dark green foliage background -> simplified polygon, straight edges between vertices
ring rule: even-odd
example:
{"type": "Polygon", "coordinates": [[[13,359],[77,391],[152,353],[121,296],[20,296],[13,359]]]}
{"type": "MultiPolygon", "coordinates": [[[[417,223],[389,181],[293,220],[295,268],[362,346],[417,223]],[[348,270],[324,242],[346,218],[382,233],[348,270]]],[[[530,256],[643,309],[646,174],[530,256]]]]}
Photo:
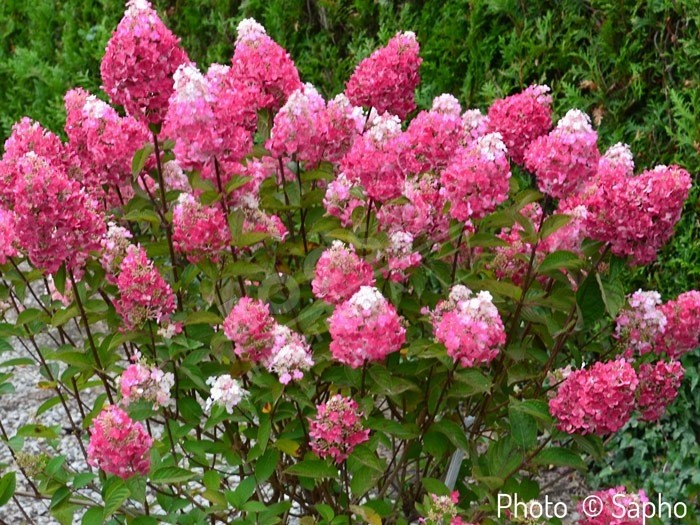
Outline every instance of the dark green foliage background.
{"type": "MultiPolygon", "coordinates": [[[[154,3],[170,28],[181,37],[190,57],[202,66],[230,60],[238,20],[253,15],[294,58],[305,80],[316,84],[327,97],[340,92],[356,63],[399,30],[414,30],[418,35],[424,60],[418,105],[425,108],[433,97],[447,91],[458,96],[464,107],[486,109],[492,100],[538,81],[552,86],[557,118],[573,106],[586,111],[599,122],[602,149],[620,140],[631,145],[639,167],[678,162],[696,177],[700,170],[700,0],[598,1],[435,0],[390,2],[382,0],[274,0],[158,1],[154,3]]],[[[41,0],[2,0],[0,6],[0,139],[5,140],[13,123],[25,114],[60,132],[65,118],[62,98],[65,91],[78,84],[96,93],[100,86],[99,66],[106,42],[123,13],[123,1],[41,0]]],[[[684,361],[688,371],[682,394],[661,426],[637,428],[633,423],[615,439],[609,464],[590,481],[607,485],[620,482],[662,492],[668,501],[696,496],[700,485],[700,388],[698,384],[698,354],[684,361]]],[[[666,299],[690,288],[700,288],[700,232],[698,224],[698,190],[695,186],[676,234],[654,265],[628,275],[629,290],[641,287],[660,290],[666,299]]]]}

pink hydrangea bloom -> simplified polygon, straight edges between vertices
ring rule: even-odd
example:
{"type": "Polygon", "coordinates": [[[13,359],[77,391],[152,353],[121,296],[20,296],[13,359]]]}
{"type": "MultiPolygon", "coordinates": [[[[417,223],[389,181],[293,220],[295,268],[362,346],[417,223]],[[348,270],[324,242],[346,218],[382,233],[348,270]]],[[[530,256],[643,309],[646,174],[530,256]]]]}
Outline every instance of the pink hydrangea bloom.
{"type": "Polygon", "coordinates": [[[646,264],[656,259],[657,251],[662,248],[673,234],[674,227],[680,217],[683,205],[688,196],[691,180],[689,173],[678,166],[659,166],[634,177],[625,177],[614,171],[599,175],[593,188],[588,190],[584,200],[588,213],[585,223],[588,233],[592,239],[610,243],[612,253],[621,257],[629,256],[633,264],[646,264]]]}
{"type": "Polygon", "coordinates": [[[657,421],[663,416],[667,407],[676,399],[684,374],[684,369],[679,361],[659,361],[654,364],[646,363],[642,364],[639,369],[638,408],[641,413],[640,419],[644,421],[657,421]]]}
{"type": "Polygon", "coordinates": [[[614,336],[631,349],[643,354],[652,350],[654,343],[665,331],[667,320],[661,308],[661,295],[655,291],[646,292],[639,290],[627,297],[627,306],[620,311],[616,319],[616,327],[614,336]]]}
{"type": "Polygon", "coordinates": [[[323,252],[316,265],[315,276],[311,284],[314,295],[319,298],[331,304],[337,305],[347,300],[363,286],[372,286],[375,281],[371,266],[357,255],[353,246],[347,246],[340,241],[334,241],[331,246],[323,252]]]}
{"type": "Polygon", "coordinates": [[[493,305],[491,293],[484,291],[475,294],[463,285],[456,285],[451,289],[449,299],[438,303],[435,311],[431,313],[433,327],[436,339],[445,345],[448,354],[463,367],[471,367],[489,363],[497,356],[501,347],[505,344],[506,338],[505,330],[497,308],[493,305]]]}
{"type": "Polygon", "coordinates": [[[99,249],[101,238],[105,230],[105,224],[101,216],[97,211],[97,202],[83,190],[76,181],[69,179],[64,170],[48,163],[45,159],[31,152],[17,160],[16,165],[18,172],[14,192],[15,229],[19,245],[27,253],[32,264],[48,273],[55,273],[64,262],[80,277],[90,251],[99,249]]]}
{"type": "Polygon", "coordinates": [[[555,397],[549,401],[550,412],[557,419],[557,428],[569,434],[594,434],[602,436],[618,431],[627,423],[635,405],[635,393],[638,383],[637,373],[626,360],[621,358],[614,361],[596,363],[588,370],[583,369],[572,372],[559,386],[555,397]]]}
{"type": "MultiPolygon", "coordinates": [[[[212,164],[214,159],[223,164],[240,161],[250,152],[253,142],[253,132],[256,121],[255,105],[257,96],[256,92],[239,83],[234,83],[228,67],[214,64],[210,68],[206,76],[202,75],[194,64],[188,63],[180,66],[174,74],[174,89],[170,99],[163,130],[164,135],[175,139],[174,152],[179,164],[186,169],[202,170],[207,163],[212,164]]],[[[214,179],[203,171],[203,178],[214,179]]],[[[224,178],[224,184],[229,178],[224,178]]]]}
{"type": "Polygon", "coordinates": [[[539,190],[555,198],[562,198],[576,192],[596,173],[600,155],[597,148],[597,133],[592,129],[588,115],[574,108],[568,112],[548,135],[540,136],[530,143],[524,153],[524,157],[526,168],[535,174],[539,190]]]}
{"type": "Polygon", "coordinates": [[[167,191],[175,190],[185,192],[190,192],[192,188],[187,177],[184,173],[182,167],[175,160],[171,160],[164,163],[163,168],[163,174],[165,186],[167,191]]]}
{"type": "Polygon", "coordinates": [[[344,173],[340,173],[336,179],[328,184],[323,202],[325,208],[328,214],[339,218],[343,226],[346,227],[352,224],[352,215],[354,210],[359,207],[363,206],[364,201],[358,198],[351,193],[353,189],[361,190],[348,179],[344,173]]]}
{"type": "Polygon", "coordinates": [[[440,525],[447,523],[451,525],[459,525],[464,524],[458,514],[459,511],[457,507],[459,500],[459,494],[456,490],[447,495],[438,496],[437,494],[430,494],[429,506],[428,506],[425,518],[419,518],[419,524],[440,525]]]}
{"type": "Polygon", "coordinates": [[[266,366],[269,371],[278,375],[280,383],[287,385],[289,382],[301,380],[304,376],[304,372],[309,370],[314,364],[311,354],[311,350],[308,344],[300,334],[294,332],[287,327],[279,324],[275,327],[274,334],[274,341],[270,357],[267,360],[266,366]]]}
{"type": "Polygon", "coordinates": [[[368,196],[376,201],[383,202],[400,196],[405,177],[405,173],[402,164],[402,158],[408,143],[405,135],[402,131],[400,120],[396,117],[385,113],[374,118],[371,127],[361,136],[355,140],[351,149],[341,161],[340,168],[350,181],[358,181],[364,188],[368,196]]]}
{"type": "Polygon", "coordinates": [[[140,363],[136,363],[129,366],[121,375],[119,381],[119,387],[123,398],[122,402],[126,407],[132,402],[140,400],[145,400],[153,403],[155,408],[169,405],[171,401],[170,392],[174,384],[174,375],[169,372],[165,373],[159,368],[140,363]]]}
{"type": "Polygon", "coordinates": [[[88,448],[88,463],[92,466],[97,467],[107,473],[115,475],[123,479],[127,479],[137,474],[146,475],[150,468],[150,451],[153,441],[140,422],[133,422],[126,412],[116,406],[108,406],[93,420],[88,448]]]}
{"type": "Polygon", "coordinates": [[[226,337],[235,343],[235,352],[239,357],[246,358],[255,363],[264,362],[270,357],[274,343],[275,330],[277,323],[271,315],[268,305],[261,301],[247,297],[242,297],[232,309],[224,321],[223,328],[226,337]]]}
{"type": "MultiPolygon", "coordinates": [[[[67,115],[65,129],[69,139],[69,146],[77,157],[82,173],[82,180],[89,191],[99,198],[103,197],[103,186],[107,184],[113,192],[116,188],[131,185],[132,173],[132,160],[135,152],[149,141],[148,129],[131,117],[120,117],[112,107],[82,89],[78,88],[67,92],[64,98],[67,115]]],[[[112,204],[116,205],[121,204],[115,195],[110,195],[112,204]]]]}
{"type": "Polygon", "coordinates": [[[335,311],[329,319],[329,331],[331,336],[330,351],[335,359],[353,368],[359,368],[367,361],[381,361],[389,354],[399,350],[405,341],[405,330],[395,309],[381,294],[378,289],[368,286],[362,286],[350,299],[336,307],[335,311]]]}
{"type": "Polygon", "coordinates": [[[71,163],[70,155],[58,136],[44,128],[38,123],[28,118],[24,117],[12,127],[11,133],[4,145],[4,153],[0,165],[0,203],[11,209],[14,205],[16,180],[21,171],[17,164],[27,153],[32,153],[40,157],[53,168],[65,170],[71,163]]]}
{"type": "Polygon", "coordinates": [[[17,239],[15,229],[15,221],[13,213],[0,207],[0,264],[5,264],[8,257],[13,257],[17,255],[16,244],[17,246],[17,239]]]}
{"type": "Polygon", "coordinates": [[[107,274],[107,279],[111,282],[116,282],[115,279],[119,271],[121,263],[127,253],[127,249],[131,244],[132,235],[130,231],[123,227],[117,225],[113,222],[109,222],[107,231],[101,241],[102,251],[102,255],[100,261],[102,266],[107,274]]]}
{"type": "Polygon", "coordinates": [[[451,204],[450,215],[459,221],[466,222],[472,219],[480,219],[494,211],[497,206],[507,199],[511,174],[509,163],[506,156],[506,149],[500,134],[494,133],[479,138],[470,146],[460,150],[441,176],[442,194],[451,204]]]}
{"type": "Polygon", "coordinates": [[[124,107],[128,113],[141,122],[148,124],[160,124],[163,120],[168,107],[168,100],[173,90],[173,74],[181,64],[188,62],[187,54],[179,45],[179,41],[165,25],[147,0],[129,0],[125,14],[109,41],[101,65],[101,73],[104,89],[113,103],[124,107]]]}
{"type": "Polygon", "coordinates": [[[490,130],[501,133],[511,159],[519,165],[523,165],[525,151],[528,145],[537,138],[547,133],[551,127],[551,106],[552,100],[549,94],[549,86],[533,85],[521,92],[495,101],[489,109],[488,115],[490,130]]]}
{"type": "Polygon", "coordinates": [[[419,55],[419,45],[413,32],[396,33],[386,46],[373,52],[371,56],[360,62],[347,83],[345,93],[353,105],[376,109],[380,113],[389,112],[403,119],[415,108],[415,90],[420,81],[419,68],[422,61],[419,55]]]}
{"type": "Polygon", "coordinates": [[[231,76],[239,82],[257,88],[259,93],[256,109],[266,108],[276,111],[282,106],[291,93],[300,88],[302,84],[299,78],[299,74],[289,54],[266,34],[265,29],[253,19],[244,19],[238,26],[238,35],[232,60],[231,76]]]}
{"type": "Polygon", "coordinates": [[[325,139],[326,146],[325,155],[326,159],[332,162],[338,162],[350,149],[354,141],[362,132],[364,127],[365,119],[362,108],[352,105],[345,94],[341,93],[327,103],[326,112],[327,127],[325,139]]]}
{"type": "Polygon", "coordinates": [[[599,158],[598,167],[598,171],[605,172],[616,171],[623,176],[632,176],[634,171],[635,166],[632,153],[628,145],[621,143],[616,143],[607,150],[606,153],[599,158]]]}
{"type": "Polygon", "coordinates": [[[449,234],[449,216],[443,212],[445,204],[445,197],[441,194],[439,177],[431,174],[424,174],[417,178],[413,177],[406,180],[403,187],[402,195],[407,202],[395,203],[386,203],[377,211],[377,216],[381,229],[388,232],[404,231],[411,234],[415,238],[425,234],[434,244],[445,240],[449,234]]]}
{"type": "Polygon", "coordinates": [[[407,149],[402,165],[404,169],[411,173],[438,172],[446,167],[455,153],[463,137],[463,123],[459,114],[447,113],[432,110],[421,112],[412,120],[407,129],[405,138],[408,142],[407,149]]]}
{"type": "Polygon", "coordinates": [[[241,387],[238,381],[233,379],[228,373],[217,377],[211,377],[207,379],[206,383],[211,385],[210,397],[206,400],[205,411],[210,412],[212,405],[218,405],[223,407],[228,414],[232,414],[234,407],[238,405],[243,399],[248,396],[249,392],[241,387]]]}
{"type": "Polygon", "coordinates": [[[655,351],[660,354],[665,352],[671,359],[676,359],[700,346],[700,291],[692,290],[681,294],[674,300],[666,302],[660,308],[667,320],[666,331],[657,337],[655,351]]]}
{"type": "Polygon", "coordinates": [[[323,159],[326,147],[326,138],[328,131],[328,125],[325,101],[312,85],[308,83],[293,92],[274,118],[274,123],[266,147],[273,155],[279,158],[285,157],[292,158],[304,163],[306,168],[313,168],[323,159]]]}
{"type": "Polygon", "coordinates": [[[168,321],[170,316],[175,310],[175,296],[171,288],[154,266],[153,262],[148,259],[145,250],[139,246],[132,245],[127,248],[127,254],[122,261],[116,281],[120,296],[115,302],[115,309],[121,317],[127,330],[131,330],[141,326],[147,321],[152,320],[158,323],[168,321]]]}
{"type": "Polygon", "coordinates": [[[317,406],[317,416],[310,421],[309,432],[311,439],[310,445],[313,451],[321,458],[331,457],[337,463],[343,462],[353,451],[356,446],[368,441],[370,430],[363,428],[362,420],[363,414],[354,400],[337,394],[330,398],[327,402],[317,406]]]}
{"type": "Polygon", "coordinates": [[[385,279],[388,278],[395,282],[402,282],[408,279],[407,270],[419,266],[422,259],[421,253],[415,251],[413,246],[414,238],[410,233],[402,231],[394,231],[389,236],[389,245],[381,251],[379,261],[385,261],[386,265],[381,268],[382,274],[385,279]]]}
{"type": "Polygon", "coordinates": [[[600,506],[584,508],[584,502],[579,502],[578,509],[580,517],[577,525],[645,525],[646,519],[642,510],[643,504],[649,501],[644,491],[640,490],[637,494],[627,493],[625,486],[621,486],[596,492],[592,495],[597,497],[596,502],[600,502],[600,506]]]}
{"type": "Polygon", "coordinates": [[[203,205],[196,200],[192,194],[184,193],[179,196],[177,203],[173,209],[173,243],[176,250],[185,254],[188,260],[195,264],[204,259],[210,259],[216,262],[220,254],[230,242],[230,234],[226,218],[222,210],[217,207],[203,205]]]}

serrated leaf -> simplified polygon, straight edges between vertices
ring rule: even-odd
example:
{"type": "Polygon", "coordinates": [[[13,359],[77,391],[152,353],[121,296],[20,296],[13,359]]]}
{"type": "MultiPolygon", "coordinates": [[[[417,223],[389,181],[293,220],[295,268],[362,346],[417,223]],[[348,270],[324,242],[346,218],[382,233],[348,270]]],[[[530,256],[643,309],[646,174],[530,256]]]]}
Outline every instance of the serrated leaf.
{"type": "Polygon", "coordinates": [[[182,468],[171,466],[158,468],[149,478],[153,483],[166,484],[182,483],[190,480],[196,477],[194,473],[182,468]]]}
{"type": "Polygon", "coordinates": [[[338,474],[337,468],[331,466],[326,461],[310,459],[312,460],[304,460],[291,466],[285,470],[286,474],[307,478],[312,478],[316,479],[325,478],[337,478],[338,474]]]}
{"type": "Polygon", "coordinates": [[[560,447],[552,447],[545,449],[532,459],[533,464],[549,466],[549,465],[565,467],[570,467],[584,471],[588,468],[579,455],[568,449],[560,447]]]}
{"type": "Polygon", "coordinates": [[[11,499],[14,494],[16,486],[16,472],[8,472],[0,478],[0,507],[4,506],[11,499]]]}
{"type": "Polygon", "coordinates": [[[132,159],[132,174],[135,179],[140,173],[143,169],[148,158],[154,150],[154,146],[149,143],[142,148],[136,151],[132,159]]]}
{"type": "Polygon", "coordinates": [[[130,496],[130,491],[122,479],[116,478],[111,479],[115,479],[105,488],[103,497],[104,505],[104,517],[106,518],[112,515],[126,500],[130,496]]]}

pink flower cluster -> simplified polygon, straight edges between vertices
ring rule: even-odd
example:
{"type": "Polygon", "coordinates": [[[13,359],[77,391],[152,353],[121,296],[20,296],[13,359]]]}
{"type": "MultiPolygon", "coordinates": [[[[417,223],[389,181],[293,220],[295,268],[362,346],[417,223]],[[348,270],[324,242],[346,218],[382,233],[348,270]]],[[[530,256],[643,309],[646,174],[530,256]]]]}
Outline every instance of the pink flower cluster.
{"type": "Polygon", "coordinates": [[[548,134],[536,138],[524,151],[525,166],[536,175],[538,187],[544,193],[556,198],[563,198],[578,190],[596,174],[600,155],[597,146],[597,133],[591,128],[589,116],[579,110],[573,108],[560,120],[555,129],[548,134]]]}
{"type": "Polygon", "coordinates": [[[634,177],[621,176],[619,170],[600,172],[592,189],[587,190],[583,202],[588,211],[585,223],[588,234],[592,239],[610,244],[612,253],[621,257],[629,257],[634,264],[646,264],[656,259],[656,253],[672,236],[674,227],[680,217],[683,205],[688,196],[691,185],[691,178],[688,172],[676,166],[659,166],[634,177]]]}
{"type": "Polygon", "coordinates": [[[643,489],[635,494],[627,492],[624,486],[612,488],[596,492],[592,495],[597,497],[596,502],[600,502],[600,506],[585,508],[583,501],[579,503],[578,508],[580,518],[577,525],[643,525],[647,522],[642,511],[640,512],[644,503],[649,501],[643,489]]]}
{"type": "Polygon", "coordinates": [[[245,19],[238,24],[238,35],[232,60],[231,76],[244,85],[252,86],[260,91],[256,110],[266,108],[275,111],[279,109],[290,95],[302,85],[296,68],[288,53],[267,35],[264,28],[253,19],[245,19]]]}
{"type": "Polygon", "coordinates": [[[380,203],[400,196],[405,178],[406,173],[402,165],[402,157],[407,145],[406,137],[401,128],[401,123],[398,117],[386,113],[376,116],[371,122],[371,127],[362,135],[355,140],[351,149],[341,160],[340,168],[349,181],[360,183],[370,198],[380,203]]]}
{"type": "Polygon", "coordinates": [[[555,397],[549,401],[550,412],[557,419],[557,428],[567,433],[594,434],[601,436],[616,432],[626,424],[635,406],[635,394],[639,381],[634,368],[622,358],[613,361],[596,363],[589,369],[577,370],[569,374],[559,386],[555,397]]]}
{"type": "Polygon", "coordinates": [[[126,255],[131,242],[132,235],[130,231],[123,227],[117,225],[113,222],[109,222],[107,231],[101,241],[102,253],[100,261],[103,268],[105,270],[108,281],[115,282],[123,260],[126,255]]]}
{"type": "Polygon", "coordinates": [[[353,246],[347,246],[340,241],[334,241],[331,246],[323,252],[316,265],[315,276],[311,283],[313,293],[317,297],[331,304],[337,305],[345,301],[353,295],[363,286],[372,286],[375,281],[371,266],[357,255],[353,246]]]}
{"type": "Polygon", "coordinates": [[[17,255],[16,245],[17,241],[15,229],[15,222],[14,215],[10,212],[0,207],[0,264],[5,264],[8,257],[13,257],[17,255]]]}
{"type": "Polygon", "coordinates": [[[345,95],[341,93],[328,102],[326,109],[327,124],[325,157],[332,162],[338,162],[350,149],[356,137],[362,133],[365,121],[362,108],[353,106],[345,95]]]}
{"type": "Polygon", "coordinates": [[[700,346],[700,291],[693,290],[680,294],[675,300],[669,301],[660,307],[662,313],[666,318],[667,322],[665,332],[657,337],[656,346],[656,352],[660,354],[665,352],[670,359],[676,359],[700,346]]]}
{"type": "Polygon", "coordinates": [[[445,168],[464,138],[464,128],[460,113],[461,109],[457,100],[437,101],[437,106],[440,110],[422,111],[411,121],[406,131],[406,138],[409,144],[406,156],[405,169],[411,173],[425,173],[431,171],[437,172],[445,168]],[[457,107],[452,107],[455,102],[457,107]],[[448,105],[444,109],[443,105],[448,105]]]}
{"type": "Polygon", "coordinates": [[[153,403],[156,408],[169,405],[171,401],[170,392],[174,384],[174,375],[169,372],[163,372],[159,367],[152,367],[141,363],[137,363],[129,366],[122,374],[119,380],[119,387],[123,398],[122,402],[126,407],[131,403],[142,399],[153,403]]]}
{"type": "Polygon", "coordinates": [[[363,414],[354,400],[340,395],[334,395],[327,402],[317,406],[317,416],[310,421],[309,432],[311,439],[310,445],[313,451],[321,458],[331,457],[337,463],[343,462],[353,451],[356,446],[369,440],[370,429],[363,429],[362,420],[363,414]]]}
{"type": "Polygon", "coordinates": [[[472,367],[490,363],[497,356],[500,349],[506,342],[506,336],[504,327],[497,309],[493,304],[491,294],[485,290],[475,294],[463,285],[455,285],[450,292],[449,299],[439,303],[431,314],[433,329],[437,340],[445,345],[448,355],[453,358],[454,362],[459,362],[462,367],[472,367]]]}
{"type": "Polygon", "coordinates": [[[329,215],[338,217],[342,225],[346,227],[352,223],[352,215],[355,209],[363,205],[364,201],[351,193],[354,191],[362,191],[359,187],[351,182],[344,173],[340,173],[337,178],[328,184],[323,202],[325,209],[329,215]]]}
{"type": "Polygon", "coordinates": [[[623,345],[629,346],[631,350],[636,350],[640,355],[651,351],[657,338],[663,335],[668,320],[659,306],[661,303],[660,293],[654,291],[646,292],[639,290],[629,296],[627,300],[628,306],[620,311],[616,319],[616,327],[614,336],[621,341],[623,345]]]}
{"type": "Polygon", "coordinates": [[[345,93],[353,105],[376,109],[380,113],[389,112],[403,119],[415,108],[415,90],[420,81],[419,68],[422,61],[419,55],[419,46],[414,33],[409,32],[396,34],[385,46],[373,52],[371,56],[361,61],[347,83],[345,93]]]}
{"type": "Polygon", "coordinates": [[[133,422],[126,412],[116,406],[108,406],[93,420],[88,448],[88,463],[103,470],[104,472],[115,475],[123,479],[127,479],[137,474],[146,475],[150,468],[150,451],[153,440],[139,422],[133,422]]]}
{"type": "Polygon", "coordinates": [[[226,218],[221,209],[211,206],[205,206],[198,202],[192,194],[182,193],[179,197],[176,205],[173,209],[173,242],[176,250],[185,254],[188,260],[195,264],[204,259],[218,261],[219,255],[230,244],[230,234],[226,218]]]}
{"type": "Polygon", "coordinates": [[[160,124],[163,120],[168,107],[168,100],[173,90],[173,74],[180,65],[189,61],[186,53],[179,45],[179,41],[165,25],[147,0],[129,0],[125,14],[108,43],[101,65],[101,72],[104,88],[113,103],[123,106],[129,115],[146,124],[160,124]]]}
{"type": "Polygon", "coordinates": [[[435,494],[430,494],[429,504],[425,518],[419,518],[419,524],[423,525],[441,525],[448,523],[451,525],[463,525],[463,521],[458,515],[458,510],[457,505],[459,501],[459,494],[456,490],[447,495],[439,496],[435,494]]]}
{"type": "Polygon", "coordinates": [[[442,195],[451,203],[450,214],[453,218],[463,222],[481,218],[494,211],[497,206],[507,199],[511,174],[509,163],[506,156],[506,148],[499,133],[492,133],[479,138],[469,146],[460,150],[442,174],[442,195]]]}
{"type": "Polygon", "coordinates": [[[415,251],[413,246],[414,238],[410,233],[402,231],[395,231],[389,234],[389,245],[380,251],[380,256],[379,261],[386,261],[386,265],[381,268],[382,274],[385,279],[389,279],[395,282],[403,282],[408,279],[408,275],[407,270],[419,266],[422,259],[421,253],[415,251]]]}
{"type": "Polygon", "coordinates": [[[240,161],[252,150],[253,134],[257,122],[256,107],[259,92],[231,77],[230,68],[216,64],[211,66],[206,76],[202,75],[194,64],[187,63],[180,66],[174,74],[174,90],[170,98],[163,129],[164,136],[176,138],[174,152],[179,163],[183,168],[203,170],[203,178],[214,179],[211,175],[214,159],[226,166],[240,161]]]}
{"type": "Polygon", "coordinates": [[[640,419],[644,421],[657,421],[662,417],[666,409],[676,399],[684,374],[684,369],[679,361],[659,361],[654,364],[645,363],[640,366],[639,373],[639,390],[638,407],[641,413],[640,419]]]}
{"type": "Polygon", "coordinates": [[[375,287],[362,286],[350,299],[337,306],[329,321],[329,331],[331,336],[330,351],[336,360],[353,368],[359,368],[367,361],[381,361],[389,354],[399,350],[405,341],[405,330],[395,309],[375,287]]]}
{"type": "Polygon", "coordinates": [[[17,174],[14,191],[15,230],[19,244],[35,266],[49,273],[55,273],[64,262],[79,278],[90,251],[99,249],[101,238],[105,230],[105,224],[97,209],[97,202],[85,192],[76,181],[69,179],[65,171],[59,166],[55,166],[33,152],[29,152],[16,161],[17,174]]]}
{"type": "Polygon", "coordinates": [[[533,85],[521,92],[495,101],[488,110],[489,130],[501,133],[509,155],[513,161],[519,165],[523,165],[525,151],[530,143],[539,137],[547,133],[551,127],[551,106],[552,100],[549,94],[549,86],[533,85]]]}
{"type": "Polygon", "coordinates": [[[158,323],[167,322],[170,316],[175,310],[175,296],[169,285],[154,266],[153,262],[148,259],[145,250],[139,246],[132,245],[127,248],[126,256],[122,260],[116,282],[120,296],[115,302],[115,309],[121,317],[127,330],[132,330],[141,326],[147,321],[152,320],[158,323]]]}
{"type": "Polygon", "coordinates": [[[67,92],[64,98],[67,113],[65,129],[69,139],[68,147],[74,152],[79,163],[84,185],[98,199],[108,196],[110,204],[116,205],[123,204],[119,199],[119,194],[104,194],[103,185],[107,185],[112,192],[119,191],[122,197],[131,193],[132,163],[134,153],[149,141],[148,130],[131,116],[122,117],[110,106],[85,90],[78,88],[67,92]]]}
{"type": "Polygon", "coordinates": [[[242,297],[229,313],[223,324],[225,336],[235,343],[235,353],[240,357],[248,359],[255,363],[264,362],[270,357],[275,339],[275,329],[277,324],[270,312],[268,305],[261,301],[247,297],[242,297]]]}
{"type": "Polygon", "coordinates": [[[305,371],[308,371],[314,364],[311,354],[311,350],[308,344],[300,334],[294,332],[284,325],[277,324],[274,333],[274,340],[271,355],[267,360],[266,366],[269,371],[278,375],[280,383],[286,385],[293,381],[298,381],[302,379],[305,371]]]}
{"type": "Polygon", "coordinates": [[[307,83],[292,93],[285,104],[275,116],[273,126],[266,147],[274,156],[291,158],[304,163],[305,168],[313,168],[323,159],[326,147],[326,137],[328,133],[328,124],[325,101],[312,85],[307,83]]]}

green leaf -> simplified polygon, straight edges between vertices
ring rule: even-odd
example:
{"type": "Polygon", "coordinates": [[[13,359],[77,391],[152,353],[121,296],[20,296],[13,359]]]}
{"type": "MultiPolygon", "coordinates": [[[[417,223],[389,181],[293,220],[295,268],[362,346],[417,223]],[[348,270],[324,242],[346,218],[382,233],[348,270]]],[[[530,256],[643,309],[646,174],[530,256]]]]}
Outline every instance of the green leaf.
{"type": "Polygon", "coordinates": [[[553,465],[553,466],[570,467],[580,470],[585,471],[587,467],[579,455],[568,449],[560,447],[553,447],[545,449],[532,459],[533,464],[548,466],[553,465]]]}
{"type": "Polygon", "coordinates": [[[57,429],[60,427],[49,427],[39,424],[30,424],[22,426],[17,432],[17,435],[23,437],[56,439],[60,436],[57,429]]]}
{"type": "Polygon", "coordinates": [[[455,447],[468,452],[469,444],[467,438],[463,429],[460,425],[450,420],[444,419],[430,426],[432,430],[439,432],[445,436],[455,447]]]}
{"type": "Polygon", "coordinates": [[[112,515],[126,501],[130,494],[130,492],[124,481],[119,478],[111,478],[109,485],[105,487],[103,494],[104,507],[104,517],[106,518],[112,515]]]}
{"type": "Polygon", "coordinates": [[[323,478],[338,478],[338,470],[325,461],[309,459],[311,460],[304,460],[293,465],[284,471],[287,474],[305,478],[312,478],[316,479],[323,478]]]}
{"type": "Polygon", "coordinates": [[[404,440],[416,438],[419,434],[419,429],[417,424],[408,422],[402,423],[396,421],[375,417],[374,417],[367,420],[367,427],[373,430],[384,432],[404,440]]]}
{"type": "Polygon", "coordinates": [[[101,525],[105,523],[105,518],[104,509],[100,506],[90,508],[86,511],[81,520],[81,525],[101,525]]]}
{"type": "Polygon", "coordinates": [[[545,239],[561,228],[567,224],[571,221],[572,217],[568,215],[558,214],[554,214],[546,218],[542,226],[541,233],[540,232],[541,239],[545,239]]]}
{"type": "Polygon", "coordinates": [[[162,484],[172,484],[185,482],[196,477],[196,474],[185,469],[172,466],[158,468],[150,477],[150,482],[162,484]]]}
{"type": "Polygon", "coordinates": [[[0,507],[4,506],[13,497],[16,486],[16,476],[15,472],[8,472],[0,478],[0,507]]]}
{"type": "Polygon", "coordinates": [[[587,277],[576,292],[576,301],[585,327],[589,327],[605,315],[606,307],[601,293],[601,289],[598,283],[597,274],[591,272],[587,277]]]}
{"type": "Polygon", "coordinates": [[[280,454],[278,450],[272,448],[265,451],[265,452],[255,463],[255,477],[258,482],[262,482],[268,479],[275,471],[280,458],[280,454]]]}
{"type": "Polygon", "coordinates": [[[350,487],[352,493],[356,498],[360,498],[366,494],[368,490],[375,486],[382,473],[368,467],[363,466],[353,471],[350,487]]]}
{"type": "Polygon", "coordinates": [[[148,158],[154,150],[154,146],[149,143],[142,148],[136,151],[132,160],[132,173],[133,177],[137,177],[143,169],[148,158]]]}
{"type": "Polygon", "coordinates": [[[71,319],[79,315],[79,311],[77,305],[72,305],[65,309],[61,309],[54,314],[51,319],[51,325],[55,327],[61,326],[71,319]]]}
{"type": "Polygon", "coordinates": [[[257,484],[255,477],[251,476],[242,480],[236,488],[232,491],[226,491],[226,499],[234,508],[241,509],[246,502],[248,501],[255,491],[257,484]]]}
{"type": "Polygon", "coordinates": [[[523,451],[527,451],[535,445],[537,438],[537,424],[534,418],[527,413],[514,409],[511,407],[508,412],[511,429],[511,434],[515,442],[523,451]]]}
{"type": "Polygon", "coordinates": [[[538,268],[538,273],[545,273],[555,271],[559,271],[563,269],[578,269],[583,265],[583,261],[574,253],[567,251],[554,251],[556,252],[549,253],[540,264],[538,268]]]}
{"type": "Polygon", "coordinates": [[[546,424],[551,426],[553,419],[549,412],[549,407],[547,401],[531,399],[511,404],[511,409],[517,411],[525,413],[546,424]]]}
{"type": "Polygon", "coordinates": [[[421,483],[425,489],[427,493],[432,494],[439,496],[448,496],[450,492],[449,488],[441,481],[437,479],[433,478],[426,477],[421,480],[421,483]]]}
{"type": "Polygon", "coordinates": [[[206,311],[196,311],[198,312],[193,312],[188,315],[184,322],[187,326],[195,324],[218,325],[222,323],[222,318],[217,314],[212,312],[206,311]]]}

